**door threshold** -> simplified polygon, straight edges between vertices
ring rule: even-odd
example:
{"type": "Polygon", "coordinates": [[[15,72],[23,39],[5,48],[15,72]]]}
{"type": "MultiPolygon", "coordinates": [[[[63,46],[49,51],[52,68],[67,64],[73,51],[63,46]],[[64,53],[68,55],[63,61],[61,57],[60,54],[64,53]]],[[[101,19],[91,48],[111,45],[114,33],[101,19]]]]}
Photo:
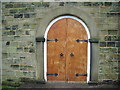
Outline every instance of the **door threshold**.
{"type": "Polygon", "coordinates": [[[47,81],[47,83],[61,83],[74,84],[86,84],[88,82],[86,81],[47,81]]]}

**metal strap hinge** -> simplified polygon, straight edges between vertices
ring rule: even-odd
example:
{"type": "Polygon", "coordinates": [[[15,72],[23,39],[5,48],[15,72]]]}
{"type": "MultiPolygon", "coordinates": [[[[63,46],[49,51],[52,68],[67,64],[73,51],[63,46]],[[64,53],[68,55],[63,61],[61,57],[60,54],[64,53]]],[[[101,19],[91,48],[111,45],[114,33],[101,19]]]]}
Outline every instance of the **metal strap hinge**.
{"type": "Polygon", "coordinates": [[[87,74],[78,74],[77,72],[76,76],[87,76],[87,74]]]}
{"type": "Polygon", "coordinates": [[[80,42],[88,42],[93,43],[97,43],[100,42],[96,39],[83,40],[76,39],[78,40],[75,41],[80,42]]]}
{"type": "Polygon", "coordinates": [[[58,74],[57,73],[51,74],[47,73],[47,75],[53,75],[57,76],[58,74]]]}
{"type": "Polygon", "coordinates": [[[57,39],[52,39],[54,40],[47,39],[47,41],[53,41],[57,42],[59,40],[57,39]]]}

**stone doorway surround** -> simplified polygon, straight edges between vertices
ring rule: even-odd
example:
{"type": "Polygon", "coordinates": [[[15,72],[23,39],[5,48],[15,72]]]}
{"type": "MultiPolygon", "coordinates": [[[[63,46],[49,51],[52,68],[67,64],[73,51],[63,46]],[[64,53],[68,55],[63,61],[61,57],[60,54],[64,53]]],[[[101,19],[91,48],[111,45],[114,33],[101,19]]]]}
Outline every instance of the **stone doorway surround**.
{"type": "MultiPolygon", "coordinates": [[[[54,20],[56,18],[62,16],[73,16],[79,18],[83,21],[84,21],[87,26],[89,29],[91,39],[94,38],[98,37],[98,28],[96,28],[96,24],[95,23],[94,18],[85,11],[84,10],[83,8],[79,9],[74,7],[66,6],[65,7],[61,7],[57,8],[51,12],[52,11],[48,11],[47,13],[41,21],[41,22],[38,26],[38,28],[36,34],[36,38],[39,37],[43,38],[45,34],[47,28],[50,22],[54,20]]],[[[36,45],[36,52],[37,68],[37,78],[35,79],[44,81],[46,80],[44,69],[45,65],[44,67],[44,42],[37,42],[36,45]]],[[[91,56],[90,54],[91,58],[90,59],[91,63],[90,66],[91,64],[90,76],[91,74],[90,78],[90,81],[98,81],[98,44],[94,43],[92,43],[90,49],[91,47],[91,56]]]]}

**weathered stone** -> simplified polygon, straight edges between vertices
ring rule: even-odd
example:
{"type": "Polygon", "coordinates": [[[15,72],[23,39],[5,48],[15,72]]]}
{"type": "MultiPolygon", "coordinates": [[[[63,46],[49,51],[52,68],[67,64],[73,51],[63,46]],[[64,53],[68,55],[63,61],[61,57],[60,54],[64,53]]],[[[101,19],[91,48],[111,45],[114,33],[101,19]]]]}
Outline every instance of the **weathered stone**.
{"type": "Polygon", "coordinates": [[[106,47],[106,42],[100,42],[100,47],[106,47]]]}
{"type": "Polygon", "coordinates": [[[94,2],[93,1],[92,6],[103,6],[105,4],[102,2],[94,2]]]}
{"type": "Polygon", "coordinates": [[[84,6],[91,6],[92,3],[90,2],[84,2],[84,6]]]}
{"type": "Polygon", "coordinates": [[[118,48],[118,53],[120,53],[120,48],[118,48]]]}
{"type": "Polygon", "coordinates": [[[112,2],[105,2],[105,6],[111,6],[112,4],[112,2]]]}
{"type": "Polygon", "coordinates": [[[18,29],[18,25],[12,25],[12,30],[14,30],[18,29]]]}
{"type": "MultiPolygon", "coordinates": [[[[116,47],[120,47],[120,42],[116,42],[116,47]]],[[[120,40],[120,39],[119,38],[119,40],[120,40]]]]}
{"type": "Polygon", "coordinates": [[[118,30],[108,30],[108,34],[111,35],[117,35],[118,30]]]}
{"type": "Polygon", "coordinates": [[[116,55],[115,54],[114,59],[119,60],[120,59],[120,55],[116,55]]]}
{"type": "Polygon", "coordinates": [[[13,8],[13,4],[7,4],[6,3],[5,8],[13,8]]]}
{"type": "Polygon", "coordinates": [[[105,41],[111,41],[111,36],[105,36],[105,41]]]}
{"type": "Polygon", "coordinates": [[[16,14],[15,13],[14,18],[23,18],[23,14],[16,14]]]}
{"type": "Polygon", "coordinates": [[[65,3],[64,2],[60,2],[59,5],[60,6],[64,6],[65,3]]]}
{"type": "Polygon", "coordinates": [[[12,14],[14,14],[18,12],[18,10],[16,9],[11,9],[10,12],[12,14]]]}
{"type": "Polygon", "coordinates": [[[26,4],[18,3],[16,4],[14,4],[14,8],[21,8],[26,7],[26,4]]]}
{"type": "Polygon", "coordinates": [[[115,47],[115,42],[107,42],[107,47],[115,47]]]}

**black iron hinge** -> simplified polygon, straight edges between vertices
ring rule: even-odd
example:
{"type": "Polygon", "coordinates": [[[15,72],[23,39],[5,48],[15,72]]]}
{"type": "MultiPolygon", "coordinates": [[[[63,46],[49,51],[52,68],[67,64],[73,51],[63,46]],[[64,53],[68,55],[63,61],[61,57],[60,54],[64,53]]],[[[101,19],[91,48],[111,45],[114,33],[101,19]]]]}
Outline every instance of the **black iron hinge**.
{"type": "Polygon", "coordinates": [[[87,74],[78,74],[77,72],[76,76],[87,76],[87,74]]]}
{"type": "Polygon", "coordinates": [[[76,39],[78,40],[75,41],[80,42],[88,42],[93,43],[97,43],[100,42],[96,39],[83,40],[76,39]]]}
{"type": "Polygon", "coordinates": [[[37,37],[36,40],[36,42],[45,42],[45,38],[43,37],[37,37]]]}
{"type": "Polygon", "coordinates": [[[47,75],[52,75],[57,76],[58,74],[57,73],[51,74],[47,73],[47,75]]]}
{"type": "Polygon", "coordinates": [[[51,39],[53,40],[47,39],[47,41],[53,41],[57,42],[59,40],[57,39],[51,39]]]}

